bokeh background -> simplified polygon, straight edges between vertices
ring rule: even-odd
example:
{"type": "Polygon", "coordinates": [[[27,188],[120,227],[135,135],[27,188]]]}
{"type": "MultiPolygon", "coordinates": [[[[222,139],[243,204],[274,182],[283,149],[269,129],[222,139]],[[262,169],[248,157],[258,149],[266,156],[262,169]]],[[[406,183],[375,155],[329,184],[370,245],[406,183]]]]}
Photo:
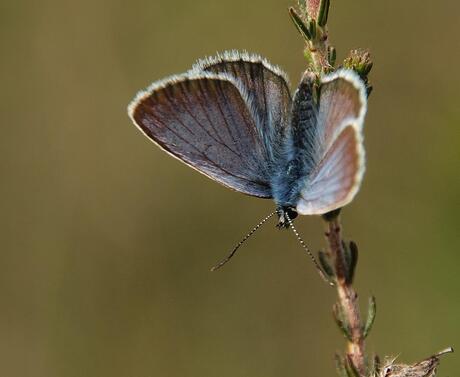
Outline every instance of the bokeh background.
{"type": "MultiPolygon", "coordinates": [[[[138,90],[167,75],[187,70],[197,58],[233,48],[257,52],[285,68],[295,85],[304,68],[302,42],[286,13],[289,0],[182,1],[150,0],[114,1],[0,0],[1,79],[0,110],[1,127],[0,310],[0,375],[9,377],[136,376],[335,376],[333,354],[345,345],[330,316],[334,292],[323,284],[291,233],[277,231],[272,224],[263,228],[223,270],[212,274],[208,268],[221,259],[245,232],[273,208],[273,203],[229,191],[164,154],[140,134],[127,117],[126,106],[138,90]]],[[[450,0],[368,1],[331,1],[330,36],[342,59],[350,48],[369,47],[375,62],[371,79],[374,86],[365,131],[369,167],[358,199],[343,211],[345,235],[359,243],[361,251],[356,283],[363,302],[373,293],[378,299],[378,317],[367,348],[382,355],[400,355],[401,361],[416,361],[447,346],[460,344],[459,129],[460,122],[458,61],[460,54],[458,35],[460,3],[450,0]]],[[[324,247],[320,217],[298,219],[298,229],[314,250],[324,247]]],[[[444,357],[439,376],[458,375],[460,361],[456,354],[444,357]]]]}

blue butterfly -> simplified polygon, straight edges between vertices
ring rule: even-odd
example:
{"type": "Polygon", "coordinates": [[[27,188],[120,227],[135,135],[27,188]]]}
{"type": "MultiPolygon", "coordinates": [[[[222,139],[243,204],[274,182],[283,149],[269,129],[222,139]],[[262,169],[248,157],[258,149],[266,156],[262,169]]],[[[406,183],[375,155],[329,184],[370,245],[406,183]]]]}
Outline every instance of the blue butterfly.
{"type": "Polygon", "coordinates": [[[305,72],[292,98],[287,76],[282,70],[258,55],[232,51],[198,61],[188,72],[153,83],[146,90],[139,92],[128,108],[129,116],[137,127],[152,141],[169,154],[214,180],[238,192],[261,198],[273,198],[277,210],[261,221],[245,239],[274,214],[279,216],[278,227],[290,227],[296,215],[321,215],[343,207],[351,201],[359,190],[365,168],[365,157],[362,132],[367,106],[366,85],[353,70],[340,69],[319,79],[311,72],[305,72]]]}

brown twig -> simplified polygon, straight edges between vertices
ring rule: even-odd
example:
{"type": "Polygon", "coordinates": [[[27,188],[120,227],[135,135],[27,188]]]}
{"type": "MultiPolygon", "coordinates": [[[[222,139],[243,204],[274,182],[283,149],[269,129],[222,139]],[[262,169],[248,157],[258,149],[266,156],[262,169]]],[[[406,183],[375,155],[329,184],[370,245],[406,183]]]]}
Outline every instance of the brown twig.
{"type": "Polygon", "coordinates": [[[338,297],[339,316],[348,333],[347,340],[347,357],[361,376],[368,376],[365,356],[365,344],[364,327],[361,318],[358,300],[358,296],[352,285],[352,278],[349,274],[349,267],[346,258],[343,239],[342,241],[341,228],[339,217],[337,216],[331,219],[327,219],[326,224],[327,229],[325,234],[328,244],[328,251],[334,266],[336,281],[336,286],[338,297]]]}

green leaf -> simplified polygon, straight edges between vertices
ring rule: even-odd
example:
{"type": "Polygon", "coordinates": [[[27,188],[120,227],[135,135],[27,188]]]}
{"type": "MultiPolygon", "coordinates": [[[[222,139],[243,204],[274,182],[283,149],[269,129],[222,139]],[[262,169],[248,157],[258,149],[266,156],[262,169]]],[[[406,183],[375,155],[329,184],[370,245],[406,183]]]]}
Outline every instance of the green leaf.
{"type": "Polygon", "coordinates": [[[289,7],[289,13],[293,22],[300,33],[306,40],[312,40],[310,32],[305,24],[301,18],[293,7],[289,7]]]}
{"type": "Polygon", "coordinates": [[[310,20],[308,24],[308,29],[311,36],[311,39],[315,39],[316,38],[317,30],[316,25],[316,21],[314,20],[310,20]]]}
{"type": "Polygon", "coordinates": [[[329,259],[325,252],[321,251],[319,251],[318,254],[319,262],[322,268],[328,277],[333,278],[335,277],[335,275],[332,267],[331,266],[329,259]]]}
{"type": "Polygon", "coordinates": [[[351,241],[348,246],[347,248],[348,252],[348,265],[347,282],[348,284],[352,284],[358,259],[358,248],[355,242],[351,241]]]}
{"type": "Polygon", "coordinates": [[[318,14],[318,25],[322,27],[323,27],[326,25],[328,18],[329,9],[330,5],[330,0],[321,0],[321,2],[318,14]]]}
{"type": "Polygon", "coordinates": [[[376,306],[376,300],[374,296],[369,297],[368,312],[366,323],[363,330],[363,337],[366,338],[369,334],[371,330],[375,320],[377,307],[376,306]]]}
{"type": "Polygon", "coordinates": [[[329,46],[328,49],[328,59],[329,63],[333,68],[335,65],[337,56],[336,51],[336,50],[333,46],[329,46]]]}

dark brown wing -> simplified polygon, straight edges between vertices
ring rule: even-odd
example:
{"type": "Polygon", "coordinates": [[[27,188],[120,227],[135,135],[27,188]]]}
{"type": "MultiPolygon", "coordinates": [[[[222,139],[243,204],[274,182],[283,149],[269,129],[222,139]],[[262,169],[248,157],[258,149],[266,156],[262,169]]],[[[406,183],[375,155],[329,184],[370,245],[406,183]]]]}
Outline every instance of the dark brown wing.
{"type": "Polygon", "coordinates": [[[247,94],[243,93],[237,82],[227,75],[202,72],[190,72],[181,76],[176,76],[154,84],[139,94],[129,107],[129,114],[135,125],[139,127],[147,137],[167,152],[212,179],[232,189],[249,195],[266,198],[271,197],[268,172],[269,163],[264,144],[258,131],[255,118],[248,107],[247,94]]]}

